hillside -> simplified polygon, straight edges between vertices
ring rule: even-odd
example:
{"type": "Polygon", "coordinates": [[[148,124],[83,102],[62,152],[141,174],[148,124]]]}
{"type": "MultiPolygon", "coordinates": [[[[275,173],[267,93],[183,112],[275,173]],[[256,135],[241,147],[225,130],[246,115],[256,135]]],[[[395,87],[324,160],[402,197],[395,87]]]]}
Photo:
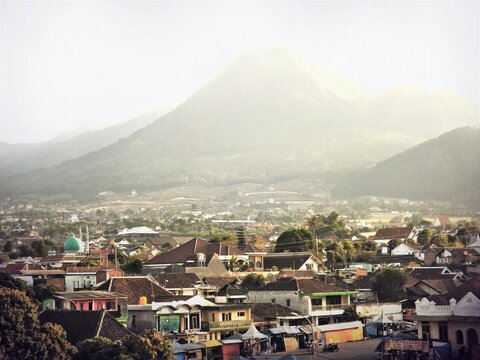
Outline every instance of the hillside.
{"type": "Polygon", "coordinates": [[[12,175],[24,173],[36,169],[44,168],[59,164],[67,160],[74,159],[112,144],[122,138],[126,138],[136,131],[144,127],[164,114],[165,111],[155,110],[146,113],[123,123],[99,130],[84,132],[76,135],[60,136],[49,141],[40,143],[24,144],[16,144],[0,143],[0,177],[6,177],[12,175]]]}
{"type": "MultiPolygon", "coordinates": [[[[54,167],[35,171],[25,176],[9,177],[0,184],[0,190],[4,194],[68,193],[93,196],[100,191],[128,191],[133,188],[148,191],[191,184],[218,185],[252,181],[265,183],[304,177],[321,177],[325,173],[370,166],[419,143],[426,137],[411,132],[399,131],[396,124],[379,130],[369,107],[377,98],[367,90],[346,80],[314,67],[285,50],[274,49],[246,52],[177,108],[134,134],[107,147],[54,167]]],[[[410,114],[406,108],[405,117],[412,123],[424,122],[434,130],[436,118],[426,110],[410,114]]],[[[450,125],[469,123],[471,119],[460,111],[450,125]]],[[[393,111],[402,111],[401,106],[393,111]]]]}
{"type": "Polygon", "coordinates": [[[444,134],[437,138],[423,143],[377,164],[376,166],[347,180],[335,189],[335,194],[342,197],[349,196],[369,195],[426,200],[442,200],[468,204],[480,204],[480,188],[477,183],[480,178],[480,128],[465,127],[456,129],[444,134]]]}

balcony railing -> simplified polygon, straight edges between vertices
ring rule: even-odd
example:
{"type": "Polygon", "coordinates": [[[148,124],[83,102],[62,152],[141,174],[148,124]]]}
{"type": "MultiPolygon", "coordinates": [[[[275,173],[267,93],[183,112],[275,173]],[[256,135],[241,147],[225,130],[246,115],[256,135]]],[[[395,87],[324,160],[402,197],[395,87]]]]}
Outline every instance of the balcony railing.
{"type": "Polygon", "coordinates": [[[353,306],[350,304],[335,304],[331,305],[312,305],[312,311],[322,311],[339,310],[343,310],[353,306]]]}
{"type": "Polygon", "coordinates": [[[252,320],[233,320],[231,321],[224,321],[206,322],[202,322],[201,330],[204,331],[228,330],[240,330],[247,329],[251,326],[252,320]]]}
{"type": "Polygon", "coordinates": [[[452,314],[452,307],[449,305],[417,305],[416,308],[416,315],[431,316],[447,316],[452,314]]]}

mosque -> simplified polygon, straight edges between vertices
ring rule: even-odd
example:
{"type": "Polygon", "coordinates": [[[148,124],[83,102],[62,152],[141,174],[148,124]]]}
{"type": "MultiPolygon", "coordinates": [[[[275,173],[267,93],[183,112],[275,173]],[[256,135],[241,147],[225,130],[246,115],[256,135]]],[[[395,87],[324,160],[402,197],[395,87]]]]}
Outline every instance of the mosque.
{"type": "Polygon", "coordinates": [[[63,248],[65,256],[66,255],[88,254],[89,252],[89,243],[88,228],[87,226],[86,240],[84,241],[80,238],[82,238],[82,232],[80,228],[80,234],[78,239],[75,235],[70,236],[64,243],[63,248]]]}

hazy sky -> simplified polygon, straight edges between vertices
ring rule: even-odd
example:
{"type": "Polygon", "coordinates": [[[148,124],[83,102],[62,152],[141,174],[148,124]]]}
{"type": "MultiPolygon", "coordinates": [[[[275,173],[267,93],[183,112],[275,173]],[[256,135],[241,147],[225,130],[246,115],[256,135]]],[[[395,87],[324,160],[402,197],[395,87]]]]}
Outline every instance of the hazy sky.
{"type": "Polygon", "coordinates": [[[397,85],[414,84],[431,89],[447,90],[480,103],[480,1],[470,1],[204,1],[10,1],[0,0],[0,142],[30,142],[47,140],[70,129],[82,127],[102,127],[127,120],[151,108],[177,105],[243,51],[252,48],[285,47],[316,64],[379,93],[397,85]]]}

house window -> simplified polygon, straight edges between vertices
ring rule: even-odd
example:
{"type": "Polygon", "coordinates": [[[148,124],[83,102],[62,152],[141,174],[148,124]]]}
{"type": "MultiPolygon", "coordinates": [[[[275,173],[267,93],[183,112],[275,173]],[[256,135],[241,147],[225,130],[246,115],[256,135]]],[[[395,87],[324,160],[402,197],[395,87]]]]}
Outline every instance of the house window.
{"type": "Polygon", "coordinates": [[[190,329],[196,329],[200,328],[199,319],[199,315],[197,314],[192,314],[194,315],[190,315],[190,329]]]}
{"type": "Polygon", "coordinates": [[[132,318],[132,328],[136,328],[136,315],[133,315],[132,318]]]}
{"type": "Polygon", "coordinates": [[[89,311],[93,310],[93,302],[89,302],[88,305],[88,310],[91,310],[89,311]]]}
{"type": "Polygon", "coordinates": [[[276,300],[275,298],[272,298],[271,301],[272,304],[275,304],[276,300]]]}
{"type": "Polygon", "coordinates": [[[315,265],[311,264],[308,264],[307,262],[306,267],[306,269],[309,270],[313,270],[313,266],[315,265]]]}
{"type": "Polygon", "coordinates": [[[211,321],[214,322],[215,320],[215,313],[210,314],[213,315],[211,317],[211,321]]]}
{"type": "Polygon", "coordinates": [[[237,317],[245,317],[245,312],[237,312],[237,317]]]}
{"type": "Polygon", "coordinates": [[[337,305],[342,303],[341,298],[341,296],[328,296],[327,298],[326,296],[327,304],[328,305],[337,305]]]}
{"type": "Polygon", "coordinates": [[[448,341],[448,322],[444,322],[443,320],[443,322],[439,322],[439,340],[444,341],[448,341]]]}
{"type": "Polygon", "coordinates": [[[287,299],[286,302],[286,306],[289,307],[290,307],[290,303],[291,303],[290,299],[287,299]]]}
{"type": "Polygon", "coordinates": [[[115,302],[110,301],[106,303],[106,310],[116,310],[115,302]]]}
{"type": "Polygon", "coordinates": [[[464,340],[463,333],[461,330],[457,330],[455,333],[457,346],[458,345],[462,345],[464,344],[464,340]]]}
{"type": "Polygon", "coordinates": [[[321,306],[322,304],[322,298],[312,298],[311,300],[311,304],[314,306],[321,306]]]}
{"type": "Polygon", "coordinates": [[[231,313],[222,313],[222,321],[231,321],[231,313]]]}

